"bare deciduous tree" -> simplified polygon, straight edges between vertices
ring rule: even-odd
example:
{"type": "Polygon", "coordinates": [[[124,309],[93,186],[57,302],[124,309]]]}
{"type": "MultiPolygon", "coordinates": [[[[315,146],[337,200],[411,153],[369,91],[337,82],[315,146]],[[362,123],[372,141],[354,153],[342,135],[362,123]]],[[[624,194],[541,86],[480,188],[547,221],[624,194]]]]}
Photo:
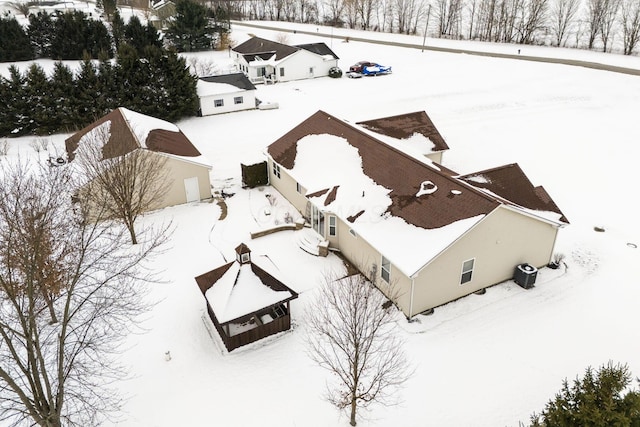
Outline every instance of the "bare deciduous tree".
{"type": "Polygon", "coordinates": [[[580,4],[579,0],[555,0],[550,9],[550,28],[555,40],[557,46],[565,46],[569,32],[576,17],[580,4]]]}
{"type": "Polygon", "coordinates": [[[0,201],[0,423],[12,425],[37,425],[49,427],[100,425],[121,403],[120,397],[108,385],[125,374],[115,361],[119,342],[131,329],[135,318],[146,308],[143,299],[145,285],[150,278],[143,262],[164,240],[161,234],[133,248],[127,245],[127,233],[123,228],[88,222],[85,217],[72,206],[70,194],[71,180],[65,168],[46,168],[15,161],[2,164],[0,201]]]}
{"type": "Polygon", "coordinates": [[[610,44],[615,33],[614,29],[618,21],[618,14],[620,7],[620,0],[604,0],[604,12],[600,24],[600,35],[603,45],[603,52],[610,50],[610,44]]]}
{"type": "Polygon", "coordinates": [[[345,6],[345,0],[326,0],[325,3],[327,12],[324,17],[325,22],[329,23],[330,25],[335,26],[342,22],[342,16],[345,6]]]}
{"type": "Polygon", "coordinates": [[[436,16],[438,23],[440,37],[445,36],[455,36],[459,35],[459,27],[462,16],[463,0],[436,0],[435,4],[436,16]]]}
{"type": "Polygon", "coordinates": [[[606,0],[587,0],[588,20],[587,18],[588,32],[588,49],[592,49],[594,45],[595,41],[601,30],[606,7],[606,0]]]}
{"type": "Polygon", "coordinates": [[[621,7],[621,22],[623,37],[623,53],[626,55],[631,55],[640,40],[640,2],[636,0],[623,0],[621,7]]]}
{"type": "Polygon", "coordinates": [[[310,357],[322,367],[330,371],[334,376],[334,382],[327,385],[327,399],[340,409],[348,409],[350,413],[350,424],[355,427],[358,409],[376,402],[380,404],[389,405],[395,403],[391,393],[404,383],[410,375],[410,369],[402,349],[402,342],[393,328],[395,307],[391,305],[381,292],[361,275],[354,275],[338,280],[327,277],[320,289],[320,295],[309,307],[306,313],[306,318],[309,329],[308,342],[310,357]]]}
{"type": "Polygon", "coordinates": [[[80,188],[77,198],[88,207],[89,214],[104,219],[118,220],[123,222],[129,232],[133,244],[137,243],[135,224],[136,219],[146,212],[158,208],[165,195],[165,191],[172,183],[168,173],[167,158],[160,153],[145,149],[123,150],[122,145],[110,141],[124,140],[125,135],[118,134],[121,130],[111,129],[109,121],[88,132],[81,140],[75,153],[74,160],[87,183],[80,188]]]}

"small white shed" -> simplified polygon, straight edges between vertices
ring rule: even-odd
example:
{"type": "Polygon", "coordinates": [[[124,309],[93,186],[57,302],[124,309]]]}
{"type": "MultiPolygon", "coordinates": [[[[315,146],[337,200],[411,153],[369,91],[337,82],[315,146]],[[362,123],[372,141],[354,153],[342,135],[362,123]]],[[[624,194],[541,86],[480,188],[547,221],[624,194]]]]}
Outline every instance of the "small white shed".
{"type": "Polygon", "coordinates": [[[197,87],[197,92],[200,102],[200,114],[204,116],[251,109],[256,109],[256,88],[250,80],[242,73],[233,73],[230,74],[202,77],[198,80],[197,87]]]}

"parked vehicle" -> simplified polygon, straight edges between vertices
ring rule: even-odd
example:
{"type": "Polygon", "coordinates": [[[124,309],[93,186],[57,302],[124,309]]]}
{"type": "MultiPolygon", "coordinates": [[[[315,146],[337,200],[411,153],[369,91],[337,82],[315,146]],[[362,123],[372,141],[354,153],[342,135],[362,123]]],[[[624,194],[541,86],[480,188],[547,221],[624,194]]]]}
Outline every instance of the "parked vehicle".
{"type": "Polygon", "coordinates": [[[346,76],[349,78],[360,78],[362,77],[362,73],[350,71],[346,73],[346,76]]]}
{"type": "Polygon", "coordinates": [[[391,67],[378,64],[373,62],[367,61],[361,61],[349,67],[349,71],[348,76],[351,77],[349,74],[352,73],[356,73],[367,76],[383,74],[387,74],[391,73],[391,67]]]}

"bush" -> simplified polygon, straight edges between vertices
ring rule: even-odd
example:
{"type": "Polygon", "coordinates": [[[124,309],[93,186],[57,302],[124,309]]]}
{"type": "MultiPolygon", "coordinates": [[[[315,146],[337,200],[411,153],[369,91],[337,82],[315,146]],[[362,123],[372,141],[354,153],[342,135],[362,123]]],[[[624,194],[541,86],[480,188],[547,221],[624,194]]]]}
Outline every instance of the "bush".
{"type": "Polygon", "coordinates": [[[338,78],[342,77],[342,73],[343,74],[341,69],[337,67],[331,67],[329,71],[329,77],[334,78],[338,78]]]}
{"type": "Polygon", "coordinates": [[[564,380],[561,390],[546,405],[541,414],[532,414],[531,421],[531,427],[610,427],[614,426],[627,427],[640,427],[640,391],[628,388],[631,383],[631,374],[627,365],[609,363],[596,371],[588,367],[583,378],[576,378],[570,387],[568,380],[564,380]]]}

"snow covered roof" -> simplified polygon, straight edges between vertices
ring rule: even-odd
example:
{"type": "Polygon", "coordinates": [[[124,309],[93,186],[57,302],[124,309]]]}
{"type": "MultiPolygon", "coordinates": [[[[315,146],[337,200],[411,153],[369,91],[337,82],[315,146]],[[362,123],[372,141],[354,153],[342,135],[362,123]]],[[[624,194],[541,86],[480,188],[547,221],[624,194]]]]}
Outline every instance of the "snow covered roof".
{"type": "MultiPolygon", "coordinates": [[[[375,138],[371,134],[334,117],[322,111],[318,111],[268,147],[268,153],[276,163],[287,169],[290,175],[306,189],[306,197],[322,210],[333,213],[349,224],[353,231],[375,247],[407,276],[412,276],[425,264],[469,230],[496,208],[504,204],[503,200],[456,177],[449,171],[432,162],[423,162],[375,138]]],[[[530,204],[531,209],[541,206],[530,204]]],[[[547,210],[552,204],[544,205],[547,210]]]]}
{"type": "Polygon", "coordinates": [[[212,309],[219,323],[224,324],[269,307],[297,298],[298,294],[253,262],[241,263],[235,260],[195,278],[198,285],[212,309]]]}
{"type": "Polygon", "coordinates": [[[399,145],[403,149],[414,150],[418,150],[423,154],[448,150],[449,148],[444,139],[425,111],[421,111],[359,122],[356,124],[375,134],[374,136],[386,143],[395,146],[399,145]]]}
{"type": "Polygon", "coordinates": [[[214,95],[233,93],[248,90],[255,90],[256,88],[244,73],[233,73],[230,74],[202,77],[197,81],[197,93],[199,97],[214,95]]]}
{"type": "Polygon", "coordinates": [[[162,153],[186,161],[204,166],[211,167],[210,162],[202,155],[177,126],[169,122],[120,107],[114,110],[66,139],[65,144],[69,160],[73,159],[75,151],[80,143],[85,139],[97,136],[97,132],[108,123],[108,141],[104,144],[103,153],[105,159],[118,157],[140,148],[162,153]]]}

